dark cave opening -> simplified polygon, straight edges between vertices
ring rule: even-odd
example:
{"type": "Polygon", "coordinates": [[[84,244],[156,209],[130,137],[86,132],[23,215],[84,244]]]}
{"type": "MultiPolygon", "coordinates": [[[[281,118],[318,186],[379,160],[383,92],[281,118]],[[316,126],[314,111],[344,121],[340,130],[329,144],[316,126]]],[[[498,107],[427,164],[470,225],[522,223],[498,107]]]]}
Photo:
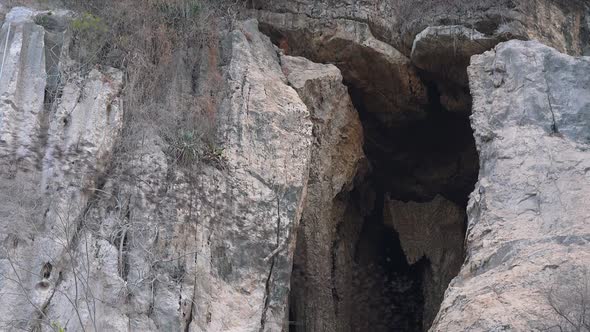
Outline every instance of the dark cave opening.
{"type": "Polygon", "coordinates": [[[439,102],[440,96],[436,84],[427,84],[430,104],[418,111],[424,114],[404,123],[385,122],[377,109],[368,109],[364,101],[371,97],[352,83],[346,82],[352,102],[358,112],[363,129],[365,154],[369,165],[364,174],[357,176],[353,190],[338,198],[346,207],[346,212],[336,232],[336,239],[333,245],[331,286],[323,278],[314,278],[313,271],[306,271],[305,260],[315,259],[307,256],[304,240],[298,239],[292,278],[289,318],[290,324],[289,331],[427,331],[438,311],[445,290],[452,278],[456,276],[464,259],[463,247],[468,197],[477,179],[479,162],[468,114],[449,111],[439,102]],[[317,306],[324,302],[318,295],[326,287],[331,287],[336,323],[316,322],[328,316],[317,312],[317,306]]]}
{"type": "MultiPolygon", "coordinates": [[[[356,245],[352,267],[352,282],[351,286],[353,294],[350,327],[350,331],[421,331],[424,300],[422,294],[422,280],[421,276],[425,261],[424,259],[412,265],[408,264],[401,245],[397,231],[383,223],[384,213],[385,193],[379,184],[377,176],[367,182],[376,188],[374,205],[370,215],[365,217],[356,245]]],[[[352,198],[359,201],[361,198],[352,198]]],[[[360,193],[353,193],[354,196],[360,193]]]]}
{"type": "Polygon", "coordinates": [[[364,92],[358,89],[352,84],[346,83],[353,103],[359,114],[365,137],[364,151],[371,164],[372,175],[382,185],[388,184],[383,190],[389,193],[394,198],[405,201],[428,201],[439,194],[461,206],[466,207],[469,193],[473,190],[479,169],[478,156],[468,114],[447,111],[440,103],[440,95],[434,84],[429,84],[429,103],[423,111],[424,115],[418,120],[390,124],[381,120],[376,110],[368,110],[364,103],[364,92]]]}
{"type": "MultiPolygon", "coordinates": [[[[362,46],[340,43],[338,38],[321,38],[308,31],[283,31],[262,23],[261,28],[285,54],[303,56],[315,62],[334,64],[340,69],[352,103],[358,113],[363,137],[363,149],[367,164],[359,169],[351,188],[345,189],[326,206],[309,208],[314,214],[303,217],[298,231],[291,278],[288,319],[290,332],[346,331],[428,331],[438,311],[448,284],[458,273],[464,258],[463,246],[467,222],[466,211],[469,196],[477,180],[479,169],[479,159],[470,123],[471,98],[466,82],[454,82],[436,73],[431,73],[403,64],[393,66],[362,46]]],[[[332,174],[319,174],[313,181],[320,182],[332,174]]],[[[454,71],[460,77],[466,76],[454,71]]]]}
{"type": "Polygon", "coordinates": [[[466,226],[465,212],[469,195],[477,179],[479,162],[468,115],[447,111],[439,101],[440,96],[435,84],[428,84],[429,103],[424,110],[425,115],[419,119],[399,124],[385,123],[378,115],[378,111],[365,108],[363,92],[348,82],[349,93],[362,123],[365,140],[364,150],[370,165],[370,171],[351,195],[350,204],[362,204],[368,189],[374,198],[371,212],[363,219],[363,225],[356,244],[353,273],[362,276],[353,278],[356,282],[353,293],[359,297],[352,300],[356,304],[352,311],[351,331],[427,331],[437,311],[448,283],[457,274],[463,259],[462,245],[466,226]],[[413,252],[413,241],[431,242],[432,238],[420,236],[421,228],[431,226],[442,218],[446,220],[439,230],[443,233],[452,232],[451,236],[444,236],[433,243],[434,250],[420,252],[419,257],[409,258],[406,252],[413,252]],[[407,213],[396,213],[388,218],[386,211],[388,202],[395,202],[393,209],[408,203],[407,213]],[[394,218],[410,220],[414,225],[400,227],[394,218]],[[441,242],[454,240],[456,244],[448,246],[441,242]],[[432,217],[437,211],[446,211],[440,216],[432,217]],[[409,248],[403,248],[403,238],[409,239],[405,245],[409,248]],[[432,203],[438,195],[440,204],[432,203]]]}

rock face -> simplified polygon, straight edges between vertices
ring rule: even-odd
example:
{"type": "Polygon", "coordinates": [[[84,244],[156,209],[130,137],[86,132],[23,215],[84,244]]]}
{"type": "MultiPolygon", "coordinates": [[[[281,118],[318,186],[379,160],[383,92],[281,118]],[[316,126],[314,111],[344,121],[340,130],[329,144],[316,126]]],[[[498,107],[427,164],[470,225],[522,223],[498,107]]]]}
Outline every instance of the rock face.
{"type": "MultiPolygon", "coordinates": [[[[572,58],[537,42],[510,41],[499,45],[492,51],[473,57],[469,71],[470,85],[474,100],[472,120],[481,163],[479,179],[468,207],[467,258],[458,276],[450,285],[432,331],[486,330],[501,331],[543,330],[561,326],[564,330],[575,328],[559,318],[549,304],[552,289],[584,282],[584,271],[590,262],[590,211],[585,207],[590,191],[587,185],[589,180],[590,84],[587,74],[590,70],[590,58],[572,58]],[[573,282],[568,276],[576,276],[573,282]]],[[[573,302],[567,311],[575,311],[574,298],[581,291],[571,291],[566,298],[573,302]]]]}
{"type": "Polygon", "coordinates": [[[228,93],[221,106],[219,131],[223,136],[227,173],[214,170],[206,171],[200,179],[202,184],[194,202],[198,216],[195,221],[196,244],[187,238],[187,245],[192,246],[196,262],[193,280],[185,281],[195,284],[192,296],[187,302],[194,301],[192,310],[187,310],[185,318],[194,314],[188,330],[263,331],[277,331],[286,326],[288,293],[295,233],[302,213],[307,184],[312,124],[308,110],[294,89],[289,87],[280,66],[277,54],[269,39],[258,31],[257,21],[248,21],[229,35],[229,63],[225,75],[228,93]]]}
{"type": "Polygon", "coordinates": [[[586,54],[590,40],[589,11],[585,3],[574,1],[540,0],[494,1],[463,1],[459,0],[431,1],[317,1],[313,0],[291,1],[262,1],[252,0],[252,7],[263,31],[271,36],[275,42],[291,54],[304,56],[314,61],[333,63],[341,69],[346,82],[362,90],[365,102],[373,112],[380,110],[379,116],[393,125],[423,118],[425,113],[419,110],[431,102],[426,98],[433,98],[432,87],[436,87],[438,101],[449,110],[469,115],[471,108],[466,69],[471,55],[482,53],[502,41],[513,39],[537,39],[564,52],[574,55],[586,54]]]}
{"type": "Polygon", "coordinates": [[[438,310],[438,305],[442,302],[443,296],[448,284],[457,274],[463,260],[462,249],[463,244],[465,212],[456,204],[440,196],[436,196],[432,201],[423,203],[413,202],[405,202],[387,199],[385,203],[384,222],[399,233],[400,242],[406,258],[409,264],[416,264],[422,259],[426,259],[431,263],[423,275],[424,310],[423,317],[424,324],[428,326],[433,320],[438,310]]]}
{"type": "MultiPolygon", "coordinates": [[[[3,47],[0,54],[3,63],[0,84],[0,145],[2,201],[0,212],[2,250],[0,268],[2,275],[2,308],[0,313],[3,329],[30,328],[39,327],[51,308],[49,304],[62,295],[64,282],[69,276],[61,272],[75,260],[78,232],[100,174],[105,171],[106,164],[122,125],[122,113],[118,98],[122,83],[122,73],[114,69],[93,70],[84,77],[73,73],[66,76],[64,67],[64,82],[61,87],[60,98],[53,101],[48,100],[48,95],[54,87],[48,73],[57,70],[46,66],[51,64],[49,53],[50,32],[35,23],[48,14],[23,8],[15,8],[7,14],[0,34],[3,47]]],[[[58,20],[68,15],[65,11],[54,13],[58,20]]],[[[61,53],[60,47],[55,47],[51,51],[61,53]]]]}
{"type": "Polygon", "coordinates": [[[252,9],[280,13],[290,13],[300,17],[307,17],[324,21],[333,21],[350,20],[367,23],[375,37],[391,45],[406,55],[410,54],[415,37],[422,31],[430,27],[461,25],[465,28],[474,29],[490,38],[504,40],[512,38],[537,39],[544,43],[555,47],[560,51],[576,55],[582,54],[589,37],[587,33],[587,6],[581,1],[537,0],[522,0],[510,1],[500,0],[467,2],[458,0],[449,0],[433,2],[424,0],[404,1],[353,1],[331,0],[322,1],[310,0],[293,1],[285,0],[268,1],[260,0],[252,0],[252,9]]]}
{"type": "Polygon", "coordinates": [[[66,328],[73,331],[85,330],[279,331],[287,324],[287,301],[295,235],[306,193],[310,154],[312,122],[309,112],[296,91],[288,85],[275,50],[269,39],[258,32],[256,21],[246,22],[226,37],[224,44],[223,99],[218,111],[219,135],[225,144],[222,167],[205,164],[192,173],[181,169],[170,159],[158,134],[147,129],[134,157],[112,164],[124,117],[119,101],[122,83],[121,71],[98,67],[83,75],[74,70],[78,64],[67,56],[68,35],[59,23],[67,25],[72,14],[65,12],[40,12],[16,7],[7,14],[1,33],[3,67],[0,88],[0,138],[2,203],[0,210],[2,248],[0,270],[2,274],[0,318],[3,330],[66,328]],[[63,41],[55,57],[55,40],[63,41]]]}
{"type": "Polygon", "coordinates": [[[390,45],[375,38],[369,26],[365,23],[352,20],[337,20],[331,21],[314,19],[306,16],[288,13],[258,12],[258,18],[262,23],[262,27],[286,53],[305,57],[313,61],[336,64],[341,71],[345,81],[362,90],[365,96],[364,102],[370,105],[367,109],[376,110],[387,121],[396,122],[423,117],[422,113],[414,111],[418,107],[427,103],[427,95],[425,87],[418,77],[416,70],[411,64],[410,59],[390,45]]]}
{"type": "Polygon", "coordinates": [[[416,66],[429,72],[436,73],[456,84],[463,85],[467,84],[467,74],[464,68],[468,66],[469,57],[474,54],[482,53],[491,48],[498,43],[498,39],[488,36],[474,29],[467,28],[460,25],[452,26],[436,26],[428,27],[421,32],[416,36],[412,45],[411,60],[416,66]]]}
{"type": "MultiPolygon", "coordinates": [[[[560,310],[578,318],[578,303],[567,302],[590,281],[586,268],[590,262],[590,212],[584,207],[590,196],[590,58],[570,56],[587,54],[590,36],[589,9],[583,2],[554,0],[440,1],[251,0],[243,14],[259,19],[233,22],[231,31],[219,30],[208,46],[171,53],[170,80],[161,82],[165,97],[152,120],[129,101],[121,70],[80,62],[90,53],[75,49],[69,25],[76,13],[13,8],[3,16],[0,39],[0,330],[137,331],[299,331],[520,331],[577,328],[558,314],[560,310]],[[214,140],[204,148],[208,158],[181,160],[195,133],[182,126],[196,113],[191,107],[208,108],[207,119],[198,118],[198,124],[215,122],[214,140]],[[179,94],[198,103],[185,105],[179,94]],[[180,139],[181,147],[174,146],[169,137],[180,139]],[[538,39],[542,43],[508,39],[538,39]]],[[[9,9],[0,3],[0,15],[9,9]]]]}
{"type": "Polygon", "coordinates": [[[345,268],[351,265],[353,253],[339,246],[342,224],[347,212],[348,196],[353,187],[355,178],[360,168],[364,166],[363,140],[362,127],[357,113],[353,106],[339,70],[334,65],[321,65],[313,63],[304,58],[285,56],[280,61],[291,85],[295,88],[309,109],[313,123],[314,140],[307,196],[297,239],[297,247],[295,254],[290,306],[292,326],[310,331],[345,330],[349,325],[352,303],[338,299],[336,294],[350,288],[349,284],[352,277],[351,270],[345,268]]]}

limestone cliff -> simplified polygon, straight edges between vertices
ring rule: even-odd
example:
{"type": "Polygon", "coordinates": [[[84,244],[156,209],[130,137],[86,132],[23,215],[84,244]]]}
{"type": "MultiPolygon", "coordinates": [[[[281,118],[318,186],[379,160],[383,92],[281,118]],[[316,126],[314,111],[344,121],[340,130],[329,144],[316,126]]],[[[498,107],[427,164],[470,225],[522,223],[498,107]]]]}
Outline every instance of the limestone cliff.
{"type": "MultiPolygon", "coordinates": [[[[511,41],[497,45],[494,50],[473,57],[469,68],[470,86],[474,101],[472,121],[481,161],[480,175],[468,207],[469,221],[466,246],[467,258],[458,277],[450,285],[432,331],[464,330],[512,330],[516,331],[552,329],[556,325],[567,331],[575,327],[558,320],[550,321],[555,314],[548,303],[548,293],[552,288],[573,287],[587,283],[587,267],[590,262],[589,222],[590,210],[584,206],[590,194],[588,187],[588,135],[590,131],[590,83],[586,74],[590,68],[590,58],[573,58],[536,42],[511,41]]],[[[567,297],[574,303],[577,291],[573,291],[567,297]]],[[[579,315],[573,305],[568,310],[573,315],[579,315]]]]}
{"type": "Polygon", "coordinates": [[[228,0],[224,19],[206,45],[168,51],[167,78],[159,83],[162,101],[149,107],[150,120],[139,116],[141,106],[127,102],[140,91],[131,89],[125,58],[109,62],[92,61],[98,56],[116,57],[116,46],[107,55],[78,48],[85,41],[73,35],[74,23],[85,17],[102,29],[101,19],[50,5],[51,11],[0,4],[0,330],[69,331],[498,331],[588,331],[590,211],[585,205],[590,198],[590,57],[590,7],[586,2],[553,0],[479,1],[250,0],[243,3],[228,0]]]}
{"type": "MultiPolygon", "coordinates": [[[[1,121],[2,183],[2,284],[2,329],[53,329],[57,326],[73,330],[180,330],[240,331],[247,330],[276,331],[286,325],[286,303],[294,242],[307,184],[312,124],[308,110],[295,90],[289,86],[281,68],[277,54],[268,38],[258,32],[256,22],[247,22],[226,36],[227,49],[224,55],[228,62],[223,72],[225,93],[217,115],[221,123],[219,130],[225,143],[222,166],[203,165],[197,173],[188,174],[172,165],[161,139],[153,134],[144,141],[136,159],[120,165],[134,181],[123,180],[108,169],[122,125],[122,111],[118,96],[121,92],[121,72],[111,68],[96,68],[80,77],[65,76],[76,63],[65,52],[52,60],[59,62],[61,76],[57,103],[47,103],[51,87],[46,62],[56,49],[46,44],[52,30],[39,24],[40,20],[69,20],[66,12],[38,12],[23,8],[13,8],[6,16],[2,30],[3,60],[1,121]]],[[[58,36],[67,43],[67,34],[64,28],[58,36]]]]}

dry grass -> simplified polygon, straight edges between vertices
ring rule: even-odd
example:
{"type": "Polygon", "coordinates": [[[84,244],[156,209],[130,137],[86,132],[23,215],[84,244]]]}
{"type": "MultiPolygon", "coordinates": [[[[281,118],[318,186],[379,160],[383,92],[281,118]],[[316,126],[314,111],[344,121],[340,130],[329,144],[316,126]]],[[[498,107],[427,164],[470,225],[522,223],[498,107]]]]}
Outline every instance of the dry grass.
{"type": "Polygon", "coordinates": [[[102,19],[96,30],[96,38],[89,37],[88,32],[76,39],[82,43],[75,44],[69,54],[91,53],[93,58],[89,61],[87,56],[81,60],[87,70],[97,65],[106,65],[120,68],[125,71],[125,86],[123,94],[125,117],[125,126],[116,162],[132,158],[145,138],[155,132],[169,145],[168,152],[172,161],[182,166],[192,166],[219,154],[219,143],[215,141],[216,114],[222,88],[222,80],[219,67],[219,36],[222,26],[227,25],[227,18],[231,17],[237,7],[230,6],[224,1],[202,0],[67,0],[67,6],[85,14],[81,17],[97,17],[102,19]],[[108,23],[108,33],[102,33],[102,22],[108,23]]]}

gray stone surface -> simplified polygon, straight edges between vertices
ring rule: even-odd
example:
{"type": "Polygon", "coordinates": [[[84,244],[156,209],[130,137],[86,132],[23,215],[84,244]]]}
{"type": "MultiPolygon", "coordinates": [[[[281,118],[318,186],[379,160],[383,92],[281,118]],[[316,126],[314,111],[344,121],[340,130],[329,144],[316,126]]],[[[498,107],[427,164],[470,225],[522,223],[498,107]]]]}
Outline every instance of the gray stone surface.
{"type": "MultiPolygon", "coordinates": [[[[162,331],[280,331],[286,324],[286,312],[294,241],[306,191],[311,145],[312,123],[309,112],[295,90],[287,85],[276,50],[267,37],[258,32],[256,20],[243,23],[224,40],[223,98],[217,115],[219,140],[224,144],[221,164],[203,164],[187,172],[166,155],[167,147],[156,131],[145,127],[132,159],[117,157],[118,145],[138,142],[119,142],[123,116],[120,100],[122,72],[98,66],[82,77],[74,69],[78,65],[64,54],[52,60],[58,71],[46,68],[48,52],[45,42],[61,36],[67,42],[66,32],[38,25],[35,18],[45,13],[17,7],[8,14],[1,32],[0,44],[5,45],[9,23],[10,33],[0,87],[0,135],[1,177],[0,236],[3,246],[0,257],[1,330],[37,328],[44,331],[59,327],[72,331],[162,331]],[[47,104],[47,92],[61,90],[55,102],[47,104]],[[51,78],[57,73],[61,76],[58,86],[51,78]]],[[[179,78],[187,72],[179,65],[179,78]]]]}
{"type": "Polygon", "coordinates": [[[500,42],[516,38],[524,40],[535,39],[569,54],[576,55],[585,54],[590,38],[587,25],[590,10],[582,2],[553,0],[477,1],[448,0],[442,1],[404,0],[378,1],[308,0],[296,1],[255,1],[251,4],[255,15],[261,21],[263,30],[291,54],[304,56],[316,62],[336,64],[341,70],[345,81],[361,91],[368,109],[383,111],[378,115],[385,121],[394,123],[419,119],[425,114],[417,109],[426,105],[426,86],[436,85],[439,102],[448,110],[466,115],[470,114],[471,100],[469,95],[466,69],[471,55],[482,53],[500,42]],[[382,54],[396,54],[395,61],[382,54]],[[419,76],[413,65],[421,69],[419,76]]]}
{"type": "MultiPolygon", "coordinates": [[[[589,131],[590,57],[574,58],[536,42],[511,41],[497,45],[494,50],[472,58],[469,69],[470,85],[474,100],[472,122],[481,162],[479,179],[468,206],[467,257],[459,275],[450,285],[432,331],[505,331],[544,330],[557,327],[568,328],[550,307],[548,300],[549,290],[573,284],[567,276],[576,276],[573,282],[584,281],[584,270],[590,262],[590,245],[587,238],[590,231],[590,211],[587,207],[589,196],[589,131]]],[[[567,296],[572,300],[575,293],[570,292],[567,296]]]]}
{"type": "Polygon", "coordinates": [[[80,226],[97,183],[98,175],[104,172],[122,126],[122,113],[119,96],[122,86],[122,74],[119,70],[108,68],[93,70],[83,77],[74,72],[60,72],[63,92],[59,98],[50,103],[46,98],[46,89],[50,84],[48,80],[46,30],[35,22],[39,12],[17,6],[7,14],[0,34],[3,47],[0,54],[3,64],[0,82],[0,181],[3,202],[0,206],[0,217],[2,249],[0,267],[3,281],[0,285],[1,317],[2,329],[43,327],[40,322],[52,309],[49,304],[66,305],[65,299],[59,300],[69,277],[65,271],[77,253],[76,244],[80,226]]]}
{"type": "MultiPolygon", "coordinates": [[[[287,331],[292,260],[310,274],[304,287],[293,290],[295,310],[314,311],[305,322],[309,329],[344,331],[358,312],[353,303],[340,303],[333,293],[354,300],[351,269],[355,253],[347,244],[357,242],[364,215],[375,197],[365,197],[360,207],[349,207],[348,196],[365,166],[362,128],[343,80],[362,90],[367,108],[381,110],[380,120],[400,123],[421,118],[430,101],[425,81],[434,80],[440,92],[440,102],[449,110],[465,113],[470,107],[467,94],[454,95],[468,83],[461,67],[470,55],[479,53],[508,38],[536,39],[571,54],[582,54],[588,37],[588,11],[574,3],[546,0],[467,2],[328,1],[256,1],[251,1],[267,37],[258,31],[257,21],[238,22],[232,32],[222,34],[220,57],[202,50],[190,55],[221,61],[198,68],[201,78],[219,74],[221,96],[215,115],[218,161],[182,167],[175,161],[157,126],[147,126],[131,141],[122,142],[122,129],[135,119],[122,102],[123,75],[119,70],[98,65],[83,74],[68,53],[70,12],[13,8],[0,3],[0,61],[0,330],[53,330],[61,326],[70,331],[287,331]],[[134,152],[125,159],[118,155],[128,143],[134,152]],[[306,56],[319,64],[280,52],[306,56]],[[433,76],[426,80],[415,66],[433,76]],[[304,254],[294,256],[296,242],[304,254]]],[[[514,331],[543,330],[562,323],[547,303],[547,288],[565,284],[565,275],[580,279],[590,260],[589,163],[590,133],[590,59],[569,56],[535,42],[510,41],[472,59],[468,80],[474,102],[472,121],[481,162],[480,177],[469,204],[465,263],[447,291],[431,331],[514,331]]],[[[448,259],[456,263],[457,241],[439,237],[444,221],[454,229],[462,215],[453,204],[437,197],[434,202],[387,202],[395,229],[410,229],[399,237],[411,263],[428,256],[435,269],[430,276],[443,284],[450,278],[448,259]],[[430,231],[417,233],[411,221],[419,221],[430,231]],[[448,220],[430,211],[440,206],[448,220]]],[[[192,82],[192,66],[177,59],[167,90],[191,91],[193,82],[205,92],[204,81],[192,82]]],[[[435,284],[425,296],[437,300],[443,291],[435,284]]],[[[178,109],[161,109],[161,121],[178,109]]],[[[361,188],[360,194],[375,195],[361,188]]]]}
{"type": "Polygon", "coordinates": [[[427,27],[460,25],[477,30],[491,38],[504,40],[514,38],[537,39],[562,51],[575,55],[580,55],[588,41],[589,35],[584,36],[584,25],[588,15],[588,10],[583,1],[537,0],[521,0],[511,1],[499,0],[473,1],[451,0],[438,1],[420,0],[395,0],[381,1],[359,0],[302,0],[298,1],[282,0],[269,1],[261,0],[253,0],[252,8],[279,13],[289,13],[326,21],[334,21],[344,19],[367,23],[376,38],[385,42],[409,56],[415,37],[427,27]]]}
{"type": "Polygon", "coordinates": [[[227,94],[221,105],[219,116],[221,134],[224,142],[227,172],[201,178],[204,184],[196,200],[202,207],[198,214],[203,219],[196,231],[201,240],[197,242],[198,259],[196,269],[201,276],[196,278],[196,292],[195,315],[189,329],[196,331],[248,331],[280,331],[287,323],[287,300],[296,228],[301,217],[306,190],[310,155],[312,122],[307,108],[293,88],[289,87],[280,66],[277,54],[269,39],[259,32],[256,21],[247,21],[228,36],[231,45],[229,65],[225,74],[227,94]],[[209,201],[216,196],[220,198],[219,202],[209,201]]]}
{"type": "Polygon", "coordinates": [[[371,28],[367,23],[349,19],[322,20],[299,14],[258,11],[257,16],[261,23],[261,29],[274,38],[274,42],[289,55],[303,56],[315,62],[335,64],[341,71],[344,81],[363,92],[363,102],[367,104],[366,109],[375,112],[387,122],[397,122],[418,119],[425,115],[418,109],[427,103],[427,91],[410,59],[397,49],[375,37],[371,28]]]}
{"type": "Polygon", "coordinates": [[[445,79],[445,84],[449,84],[448,80],[465,87],[468,83],[467,74],[465,70],[471,55],[483,53],[503,39],[500,37],[490,37],[476,30],[459,25],[452,25],[450,26],[432,26],[425,29],[416,36],[412,44],[411,59],[416,66],[430,72],[436,73],[445,79]]]}

